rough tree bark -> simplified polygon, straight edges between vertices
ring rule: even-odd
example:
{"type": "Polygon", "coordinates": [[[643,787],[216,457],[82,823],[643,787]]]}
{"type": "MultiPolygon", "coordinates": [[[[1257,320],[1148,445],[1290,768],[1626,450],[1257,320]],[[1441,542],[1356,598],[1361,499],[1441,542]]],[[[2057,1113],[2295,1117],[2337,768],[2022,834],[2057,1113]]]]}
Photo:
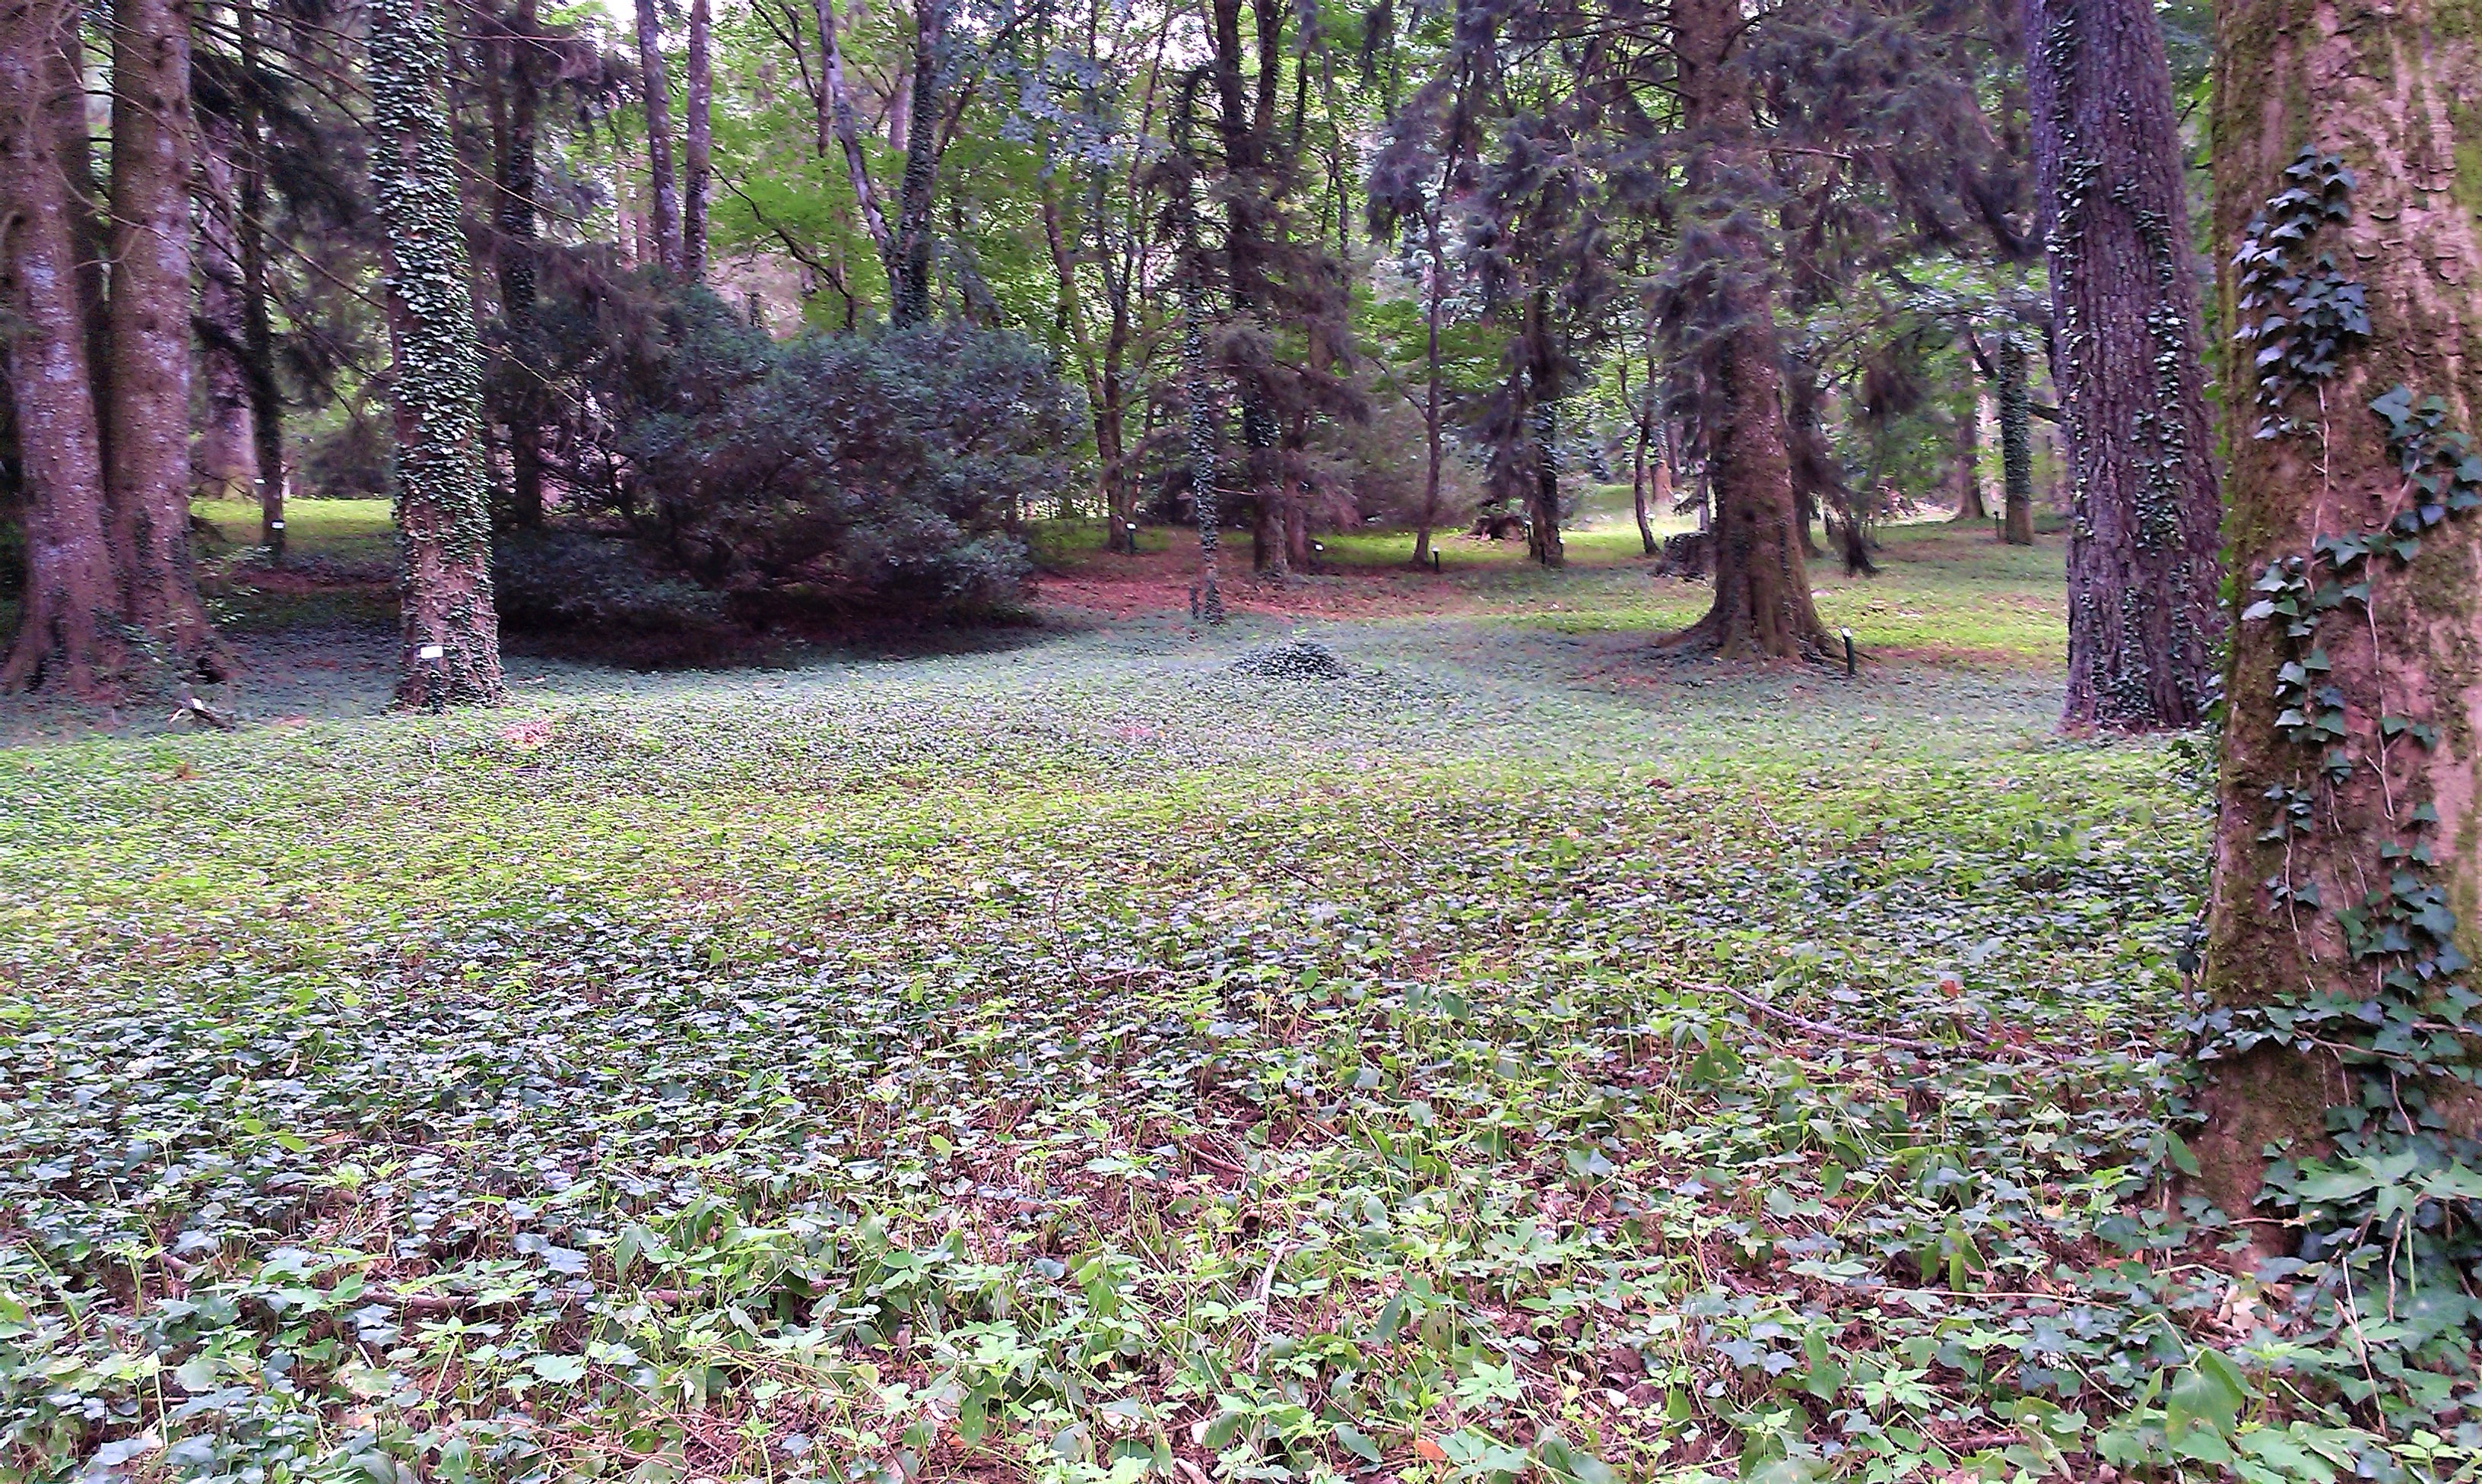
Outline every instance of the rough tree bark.
{"type": "MultiPolygon", "coordinates": [[[[285,547],[285,461],[283,452],[283,404],[277,372],[268,278],[265,125],[254,95],[245,95],[240,113],[241,134],[236,181],[238,248],[242,277],[243,364],[250,402],[254,468],[261,514],[261,543],[276,563],[282,563],[285,547]]],[[[255,76],[258,64],[255,6],[249,0],[239,0],[234,11],[244,76],[255,76]]]]}
{"type": "MultiPolygon", "coordinates": [[[[2292,390],[2275,409],[2294,430],[2257,438],[2259,342],[2235,342],[2224,382],[2235,424],[2226,485],[2232,560],[2245,601],[2280,595],[2258,586],[2287,560],[2311,587],[2336,575],[2316,538],[2379,534],[2419,504],[2374,401],[2400,385],[2412,395],[2404,410],[2442,398],[2440,431],[2482,435],[2482,164],[2470,146],[2482,0],[2218,0],[2213,221],[2224,324],[2238,329],[2291,311],[2284,299],[2244,308],[2234,258],[2256,215],[2289,185],[2284,169],[2303,147],[2337,154],[2357,178],[2344,220],[2326,221],[2291,258],[2307,271],[2321,251],[2365,286],[2369,330],[2318,387],[2292,390]]],[[[2482,960],[2475,904],[2482,892],[2482,509],[2417,524],[2417,555],[2374,554],[2352,563],[2344,580],[2368,579],[2368,601],[2312,612],[2312,632],[2294,638],[2282,617],[2244,613],[2232,631],[2204,988],[2213,1004],[2239,1012],[2312,993],[2402,999],[2378,971],[2405,969],[2410,953],[2356,957],[2339,911],[2364,901],[2363,881],[2403,872],[2439,896],[2438,912],[2411,935],[2482,960]],[[2308,645],[2323,652],[2333,695],[2277,693],[2308,645]],[[2269,789],[2301,792],[2311,827],[2288,834],[2269,804],[2269,789]],[[2318,736],[2305,746],[2284,714],[2306,704],[2318,736]],[[2325,770],[2332,746],[2353,764],[2340,777],[2325,770]],[[2324,910],[2300,894],[2315,886],[2324,910]]],[[[2200,1185],[2225,1212],[2246,1215],[2259,1192],[2268,1143],[2316,1146],[2343,1078],[2333,1060],[2271,1040],[2206,1063],[2200,1185]]],[[[2439,1100],[2454,1128],[2473,1128],[2472,1093],[2439,1100]]]]}
{"type": "Polygon", "coordinates": [[[524,381],[507,412],[512,472],[512,520],[520,527],[539,527],[544,519],[544,475],[538,399],[535,394],[536,324],[539,238],[537,148],[539,101],[537,40],[540,29],[536,0],[515,0],[505,19],[505,55],[501,65],[506,90],[506,123],[496,163],[498,176],[493,216],[498,244],[494,259],[510,354],[516,359],[524,381]]]}
{"type": "Polygon", "coordinates": [[[56,684],[72,694],[99,698],[119,675],[127,658],[116,621],[117,581],[106,531],[100,435],[89,358],[88,326],[78,288],[78,247],[51,97],[60,76],[56,54],[69,44],[80,9],[74,0],[0,0],[0,305],[18,325],[2,338],[24,473],[27,579],[18,633],[0,671],[0,690],[56,684]]]}
{"type": "Polygon", "coordinates": [[[194,488],[200,496],[218,500],[247,499],[256,488],[247,379],[237,176],[242,145],[239,127],[228,117],[201,117],[198,181],[198,283],[199,421],[192,459],[194,488]]]}
{"type": "Polygon", "coordinates": [[[111,444],[104,470],[111,532],[122,595],[121,613],[172,669],[221,677],[225,659],[198,592],[189,542],[192,223],[190,182],[194,129],[189,98],[190,13],[182,0],[120,0],[114,13],[111,277],[107,305],[111,363],[106,377],[111,444]]]}
{"type": "Polygon", "coordinates": [[[635,16],[636,41],[642,72],[642,99],[648,155],[654,255],[665,272],[676,277],[683,272],[681,225],[677,181],[674,172],[667,67],[661,49],[661,33],[656,0],[636,0],[635,16]]]}
{"type": "Polygon", "coordinates": [[[2033,545],[2032,506],[2032,453],[2027,353],[2017,332],[2012,328],[2002,333],[1997,355],[1997,418],[2002,449],[2004,518],[2001,538],[2005,544],[2033,545]]]}
{"type": "Polygon", "coordinates": [[[1551,341],[1551,316],[1548,289],[1539,287],[1528,299],[1524,332],[1526,338],[1534,478],[1528,493],[1528,551],[1542,566],[1557,568],[1565,565],[1565,545],[1561,532],[1558,488],[1557,412],[1555,398],[1557,368],[1551,341]]]}
{"type": "Polygon", "coordinates": [[[405,566],[398,701],[410,706],[498,702],[504,691],[490,575],[490,520],[485,473],[480,346],[471,310],[471,279],[447,109],[447,56],[437,0],[395,0],[371,8],[369,63],[375,144],[372,156],[375,195],[388,249],[387,314],[392,346],[397,441],[396,511],[405,566]]]}
{"type": "Polygon", "coordinates": [[[2021,14],[2036,177],[2046,221],[2053,351],[2073,498],[2068,567],[2070,669],[2062,725],[2128,732],[2196,726],[2211,698],[2224,623],[2218,601],[2221,508],[2215,481],[2178,128],[2161,32],[2152,0],[2023,0],[2021,14]]]}
{"type": "Polygon", "coordinates": [[[1441,390],[1442,367],[1440,337],[1446,273],[1442,226],[1447,175],[1443,169],[1439,190],[1426,202],[1424,220],[1428,260],[1424,289],[1426,344],[1425,354],[1426,379],[1425,405],[1426,467],[1424,492],[1412,561],[1416,568],[1431,565],[1434,529],[1439,516],[1443,452],[1441,390]]]}
{"type": "Polygon", "coordinates": [[[1989,517],[1980,473],[1982,406],[1978,389],[1969,367],[1967,373],[1968,383],[1967,402],[1957,417],[1954,435],[1955,458],[1954,476],[1957,488],[1956,521],[1986,521],[1989,517]]]}
{"type": "MultiPolygon", "coordinates": [[[[1768,267],[1762,246],[1739,226],[1727,221],[1714,228],[1730,259],[1719,289],[1729,328],[1713,363],[1719,417],[1707,435],[1707,469],[1714,507],[1715,597],[1706,616],[1666,640],[1668,647],[1711,648],[1725,658],[1813,658],[1825,654],[1829,638],[1811,599],[1786,442],[1783,396],[1768,267]]],[[[1673,10],[1678,90],[1691,126],[1713,141],[1705,169],[1758,179],[1764,174],[1755,158],[1754,114],[1748,78],[1729,59],[1730,43],[1746,24],[1737,0],[1679,0],[1673,10]]]]}
{"type": "Polygon", "coordinates": [[[925,324],[931,319],[932,259],[932,219],[936,191],[941,99],[938,75],[945,59],[948,0],[916,0],[914,47],[910,133],[902,180],[895,246],[897,275],[893,288],[891,320],[898,325],[925,324]]]}
{"type": "Polygon", "coordinates": [[[686,63],[686,124],[682,207],[682,273],[689,282],[702,282],[706,264],[707,199],[711,175],[711,0],[691,0],[686,63]]]}

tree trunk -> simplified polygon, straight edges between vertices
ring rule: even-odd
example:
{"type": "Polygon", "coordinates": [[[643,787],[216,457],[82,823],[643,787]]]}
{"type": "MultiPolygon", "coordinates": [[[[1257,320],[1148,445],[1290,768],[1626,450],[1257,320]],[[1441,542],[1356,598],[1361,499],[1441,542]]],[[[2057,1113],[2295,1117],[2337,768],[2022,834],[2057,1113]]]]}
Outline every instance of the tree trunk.
{"type": "MultiPolygon", "coordinates": [[[[1768,268],[1761,244],[1727,220],[1721,226],[1729,260],[1715,292],[1724,296],[1728,329],[1712,355],[1721,418],[1705,434],[1707,474],[1713,507],[1714,601],[1706,616],[1666,640],[1670,647],[1711,648],[1723,658],[1782,659],[1823,656],[1829,640],[1811,599],[1785,433],[1785,413],[1768,268]]],[[[1756,182],[1763,173],[1753,152],[1754,117],[1748,77],[1727,59],[1729,43],[1745,24],[1738,0],[1680,0],[1674,9],[1677,85],[1691,125],[1719,140],[1703,169],[1756,182]]]]}
{"type": "MultiPolygon", "coordinates": [[[[88,50],[80,22],[71,21],[57,46],[45,47],[42,58],[51,146],[68,189],[63,199],[75,256],[75,291],[85,332],[92,401],[102,459],[108,466],[111,453],[110,404],[106,383],[111,358],[106,285],[108,239],[103,190],[96,174],[89,110],[88,50]]],[[[41,8],[39,0],[30,0],[30,14],[41,8]]]]}
{"type": "Polygon", "coordinates": [[[1658,550],[1650,517],[1648,488],[1652,401],[1651,387],[1642,397],[1632,400],[1628,391],[1628,362],[1624,357],[1619,364],[1623,404],[1635,405],[1631,465],[1632,509],[1646,556],[1654,556],[1658,550]]]}
{"type": "Polygon", "coordinates": [[[1556,568],[1565,565],[1565,548],[1560,526],[1556,404],[1548,399],[1538,398],[1532,410],[1535,475],[1528,501],[1529,514],[1529,552],[1543,566],[1556,568]]]}
{"type": "Polygon", "coordinates": [[[858,125],[842,66],[842,51],[832,0],[815,0],[814,12],[821,38],[824,100],[820,122],[821,146],[824,150],[831,128],[840,143],[846,164],[849,183],[893,297],[901,274],[894,237],[885,220],[860,141],[858,125]]]}
{"type": "Polygon", "coordinates": [[[686,131],[683,190],[683,276],[690,282],[702,282],[706,262],[707,198],[710,187],[711,121],[711,0],[691,0],[686,65],[686,131]]]}
{"type": "Polygon", "coordinates": [[[902,182],[896,248],[898,275],[892,294],[892,321],[899,325],[924,324],[931,319],[932,222],[938,147],[940,93],[938,72],[943,60],[948,0],[917,0],[910,135],[902,182]]]}
{"type": "Polygon", "coordinates": [[[1987,521],[1989,515],[1979,474],[1980,449],[1980,402],[1976,386],[1966,408],[1959,414],[1954,434],[1956,497],[1955,521],[1987,521]]]}
{"type": "Polygon", "coordinates": [[[119,600],[106,524],[100,432],[89,359],[89,328],[78,291],[79,257],[52,94],[60,79],[53,58],[73,39],[80,10],[73,0],[0,0],[0,305],[17,322],[4,346],[25,485],[26,583],[18,630],[0,671],[0,690],[53,684],[77,696],[100,698],[119,677],[128,659],[114,616],[119,600]]]}
{"type": "MultiPolygon", "coordinates": [[[[1199,584],[1193,597],[1194,616],[1208,624],[1221,624],[1226,617],[1219,586],[1220,511],[1216,484],[1218,475],[1217,439],[1206,381],[1203,290],[1193,265],[1183,276],[1183,361],[1184,392],[1188,406],[1188,445],[1193,505],[1201,557],[1199,584]]],[[[1196,237],[1195,223],[1191,221],[1187,236],[1196,237]]],[[[1198,255],[1193,242],[1190,254],[1194,260],[1198,255]]]]}
{"type": "MultiPolygon", "coordinates": [[[[1650,513],[1667,515],[1672,512],[1676,494],[1674,468],[1676,444],[1668,421],[1658,416],[1651,422],[1655,440],[1651,448],[1650,513]]],[[[1651,528],[1644,528],[1641,537],[1651,538],[1651,528]]]]}
{"type": "MultiPolygon", "coordinates": [[[[1442,434],[1440,329],[1443,305],[1445,270],[1441,217],[1444,203],[1436,195],[1427,208],[1425,222],[1430,262],[1425,288],[1426,363],[1425,429],[1427,460],[1423,497],[1412,563],[1419,568],[1431,564],[1434,528],[1439,517],[1443,448],[1442,434]]],[[[1443,171],[1441,195],[1447,185],[1443,171]]]]}
{"type": "Polygon", "coordinates": [[[2001,539],[2008,545],[2033,545],[2032,506],[2032,456],[2027,355],[2019,334],[2012,328],[2003,333],[1998,351],[1998,419],[2002,449],[2004,495],[2004,523],[2001,539]]]}
{"type": "Polygon", "coordinates": [[[507,90],[507,126],[499,158],[494,224],[499,241],[495,263],[509,354],[519,363],[518,384],[506,410],[512,471],[512,521],[521,528],[541,527],[545,514],[537,335],[539,221],[535,198],[539,189],[537,152],[539,19],[536,0],[515,0],[506,20],[509,37],[503,67],[507,90]]]}
{"type": "Polygon", "coordinates": [[[636,0],[636,39],[642,72],[642,96],[649,167],[653,255],[665,272],[677,279],[683,271],[678,188],[674,173],[667,67],[661,49],[661,34],[656,0],[636,0]]]}
{"type": "Polygon", "coordinates": [[[372,8],[369,65],[374,130],[374,191],[388,250],[387,313],[392,347],[397,438],[396,512],[405,561],[399,704],[413,706],[498,702],[504,691],[490,574],[489,508],[485,474],[480,346],[471,310],[470,272],[447,110],[447,56],[436,0],[393,0],[372,8]]]}
{"type": "Polygon", "coordinates": [[[2212,696],[2224,620],[2218,605],[2220,510],[2203,387],[2198,306],[2177,123],[2161,31],[2151,0],[2024,0],[2022,15],[2036,177],[2047,231],[2052,343],[2072,498],[2068,569],[2070,661],[2063,726],[2127,732],[2197,725],[2212,696]]]}
{"type": "MultiPolygon", "coordinates": [[[[237,166],[238,208],[236,225],[241,272],[244,361],[261,518],[261,545],[279,566],[285,554],[285,461],[283,452],[283,406],[277,374],[267,264],[265,126],[254,102],[245,99],[241,113],[242,136],[237,166]]],[[[243,71],[252,73],[257,65],[255,7],[250,0],[239,0],[235,12],[243,71]]]]}
{"type": "Polygon", "coordinates": [[[224,658],[197,588],[189,543],[191,307],[191,118],[189,103],[189,12],[182,0],[121,0],[115,13],[112,169],[110,175],[113,227],[108,312],[111,366],[107,377],[111,447],[104,472],[124,619],[150,638],[173,668],[221,676],[224,658]]]}
{"type": "Polygon", "coordinates": [[[248,499],[255,490],[243,319],[244,276],[241,265],[237,163],[244,147],[235,122],[224,118],[201,119],[198,212],[199,262],[197,315],[205,331],[198,337],[199,424],[192,459],[193,488],[198,496],[219,501],[248,499]]]}
{"type": "MultiPolygon", "coordinates": [[[[2224,324],[2237,330],[2225,378],[2234,422],[2227,489],[2235,577],[2249,603],[2232,629],[2204,991],[2236,1029],[2265,1027],[2264,1010],[2297,1008],[2305,993],[2354,1002],[2372,1017],[2321,1024],[2328,1041],[2393,1038],[2402,1059],[2351,1065],[2281,1032],[2206,1060],[2200,1185],[2226,1213],[2247,1216],[2261,1189],[2264,1146],[2290,1141],[2299,1159],[2325,1141],[2327,1106],[2348,1102],[2367,1118],[2357,1138],[2418,1143],[2405,1122],[2432,1117],[2468,1135],[2476,1125],[2474,1093],[2441,1074],[2470,1063],[2474,1015],[2454,1002],[2482,952],[2473,905],[2482,894],[2482,633],[2473,605],[2482,573],[2482,482],[2451,440],[2482,433],[2482,173],[2471,155],[2469,109],[2482,20],[2478,0],[2404,0],[2390,7],[2312,5],[2309,0],[2218,0],[2213,140],[2215,234],[2224,324]],[[2296,298],[2332,297],[2352,274],[2366,280],[2367,337],[2345,332],[2325,377],[2313,370],[2312,334],[2287,329],[2296,298]],[[2414,1020],[2458,1023],[2459,1036],[2406,1029],[2414,1020]],[[2405,1045],[2433,1048],[2420,1066],[2405,1045]]],[[[2281,1228],[2251,1228],[2271,1248],[2281,1228]]]]}

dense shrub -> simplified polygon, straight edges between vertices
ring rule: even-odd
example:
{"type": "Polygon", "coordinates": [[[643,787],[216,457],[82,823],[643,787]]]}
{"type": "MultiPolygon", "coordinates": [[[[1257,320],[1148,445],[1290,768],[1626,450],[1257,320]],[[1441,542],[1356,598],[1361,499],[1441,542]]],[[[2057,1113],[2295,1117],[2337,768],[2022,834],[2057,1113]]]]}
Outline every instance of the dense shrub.
{"type": "Polygon", "coordinates": [[[503,621],[516,628],[618,632],[636,634],[719,631],[726,624],[726,600],[719,593],[656,569],[635,541],[583,531],[546,530],[505,533],[494,540],[493,572],[497,610],[503,621]]]}
{"type": "Polygon", "coordinates": [[[701,293],[668,302],[651,331],[610,341],[572,359],[601,421],[590,433],[609,451],[605,478],[576,481],[586,504],[607,509],[700,585],[737,594],[792,593],[876,604],[977,609],[1006,604],[1018,594],[1031,565],[1012,528],[1017,510],[1057,496],[1083,437],[1083,406],[1035,346],[1010,334],[948,325],[869,334],[817,334],[779,345],[701,293]]]}

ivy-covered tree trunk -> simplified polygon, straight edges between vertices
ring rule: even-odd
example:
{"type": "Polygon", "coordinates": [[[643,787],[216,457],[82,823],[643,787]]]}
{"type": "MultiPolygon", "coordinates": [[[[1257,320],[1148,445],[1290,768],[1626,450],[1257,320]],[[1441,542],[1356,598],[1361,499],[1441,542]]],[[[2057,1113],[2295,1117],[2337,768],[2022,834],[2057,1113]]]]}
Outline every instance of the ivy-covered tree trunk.
{"type": "Polygon", "coordinates": [[[53,60],[80,14],[76,0],[0,0],[0,310],[17,322],[0,341],[5,351],[25,488],[26,584],[17,633],[0,671],[0,690],[57,685],[72,694],[99,698],[119,676],[127,659],[116,617],[119,598],[106,527],[100,431],[90,364],[88,326],[78,288],[79,258],[51,96],[58,71],[53,60]]]}
{"type": "Polygon", "coordinates": [[[2474,1093],[2442,1074],[2471,1070],[2477,903],[2482,895],[2482,467],[2470,458],[2482,416],[2482,162],[2469,146],[2482,0],[2310,1],[2219,0],[2214,210],[2224,323],[2237,331],[2224,383],[2232,403],[2228,530],[2244,609],[2233,625],[2204,984],[2223,1034],[2208,1046],[2199,1184],[2228,1214],[2246,1215],[2262,1192],[2264,1146],[2289,1140],[2296,1155],[2333,1139],[2346,1156],[2383,1140],[2438,1157],[2440,1127],[2473,1132],[2474,1093]]]}
{"type": "Polygon", "coordinates": [[[1193,270],[1184,278],[1182,342],[1184,397],[1188,404],[1187,436],[1193,507],[1201,557],[1200,574],[1194,600],[1195,616],[1208,624],[1222,624],[1226,615],[1219,584],[1220,507],[1216,485],[1218,475],[1217,440],[1207,380],[1204,330],[1204,295],[1193,270]]]}
{"type": "Polygon", "coordinates": [[[2223,626],[2219,601],[2220,511],[2200,355],[2201,337],[2178,131],[2161,30],[2151,0],[2024,0],[2022,14],[2034,161],[2047,232],[2052,343],[2073,505],[2068,556],[2069,669],[2063,725],[2126,731],[2190,727],[2202,720],[2213,691],[2223,626]]]}
{"type": "Polygon", "coordinates": [[[683,188],[682,263],[684,276],[691,282],[703,281],[707,253],[707,201],[711,178],[711,0],[691,0],[686,61],[686,120],[683,188]]]}
{"type": "Polygon", "coordinates": [[[374,126],[374,190],[388,249],[387,314],[392,346],[397,441],[396,515],[405,565],[398,701],[403,705],[492,704],[502,698],[503,683],[490,575],[490,521],[485,474],[480,347],[470,308],[470,273],[447,115],[446,54],[437,0],[392,0],[370,11],[369,70],[374,126]]]}
{"type": "MultiPolygon", "coordinates": [[[[1712,648],[1722,657],[1739,659],[1812,658],[1826,653],[1828,638],[1811,597],[1787,445],[1785,411],[1769,269],[1762,244],[1719,205],[1706,228],[1721,241],[1716,321],[1724,327],[1710,365],[1717,415],[1707,442],[1707,468],[1714,504],[1714,601],[1706,615],[1666,641],[1670,647],[1712,648]]],[[[1729,54],[1746,23],[1737,0],[1680,0],[1673,9],[1678,90],[1691,126],[1712,141],[1704,167],[1723,186],[1699,181],[1721,204],[1736,197],[1735,182],[1755,190],[1766,175],[1756,156],[1750,82],[1729,54]]]]}
{"type": "Polygon", "coordinates": [[[2001,442],[2003,482],[2003,543],[2015,545],[2033,545],[2032,500],[2032,447],[2028,356],[2017,331],[2012,327],[2002,333],[1997,355],[1997,420],[2001,442]]]}
{"type": "Polygon", "coordinates": [[[114,11],[110,280],[107,307],[110,364],[106,378],[111,449],[104,467],[112,541],[122,592],[122,616],[173,670],[220,675],[224,658],[198,590],[189,540],[192,261],[190,58],[190,13],[181,0],[120,0],[114,11]]]}
{"type": "Polygon", "coordinates": [[[681,225],[677,182],[674,171],[667,66],[661,49],[661,30],[656,0],[635,0],[636,41],[642,72],[642,100],[649,170],[653,244],[655,259],[668,273],[678,276],[683,271],[681,225]]]}

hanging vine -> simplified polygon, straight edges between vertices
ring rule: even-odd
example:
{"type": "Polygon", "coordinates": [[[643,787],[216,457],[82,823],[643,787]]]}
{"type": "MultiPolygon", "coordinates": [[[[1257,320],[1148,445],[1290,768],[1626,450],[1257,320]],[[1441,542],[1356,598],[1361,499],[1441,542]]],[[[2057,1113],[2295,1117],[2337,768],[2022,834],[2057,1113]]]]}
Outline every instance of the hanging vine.
{"type": "Polygon", "coordinates": [[[2378,632],[2377,610],[2435,528],[2482,505],[2482,462],[2466,434],[2446,427],[2446,404],[2398,384],[2369,404],[2403,480],[2401,503],[2377,528],[2340,534],[2325,529],[2330,438],[2328,387],[2343,359],[2370,337],[2364,292],[2314,240],[2351,216],[2354,176],[2338,157],[2308,148],[2285,169],[2285,186],[2252,221],[2237,255],[2239,339],[2253,355],[2259,438],[2300,437],[2314,444],[2319,489],[2308,550],[2270,560],[2257,577],[2241,623],[2272,625],[2281,658],[2272,686],[2273,728],[2297,758],[2289,778],[2264,790],[2269,816],[2258,840],[2282,851],[2263,887],[2310,957],[2315,914],[2332,912],[2327,950],[2344,956],[2343,989],[2314,988],[2284,1002],[2215,1012],[2213,1055],[2272,1042],[2338,1062],[2350,1094],[2326,1111],[2331,1153],[2277,1161],[2266,1173],[2270,1203],[2296,1214],[2307,1234],[2302,1259],[2330,1264],[2316,1285],[2364,1349],[2356,1311],[2356,1274],[2386,1288],[2391,1311],[2403,1284],[2482,1258],[2482,1146],[2450,1131],[2434,1095],[2445,1083],[2474,1083],[2478,996],[2464,980],[2469,962],[2454,941],[2459,923],[2437,873],[2439,814],[2404,749],[2432,750],[2439,741],[2431,720],[2391,710],[2374,652],[2364,674],[2340,666],[2321,638],[2378,632]],[[2301,861],[2307,840],[2376,839],[2375,857],[2318,880],[2301,861]],[[2356,734],[2353,713],[2378,718],[2356,734]]]}

